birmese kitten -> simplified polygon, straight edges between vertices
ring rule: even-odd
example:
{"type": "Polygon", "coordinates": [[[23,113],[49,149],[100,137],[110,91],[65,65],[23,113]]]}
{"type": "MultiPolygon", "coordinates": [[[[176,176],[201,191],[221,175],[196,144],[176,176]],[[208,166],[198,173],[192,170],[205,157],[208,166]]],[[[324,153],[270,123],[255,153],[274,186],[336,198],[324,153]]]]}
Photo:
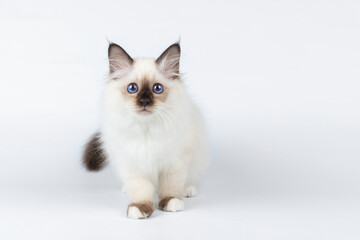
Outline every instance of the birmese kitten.
{"type": "Polygon", "coordinates": [[[159,201],[158,206],[162,211],[176,212],[184,209],[183,197],[193,197],[196,193],[196,184],[207,163],[208,153],[201,114],[188,95],[179,71],[180,53],[180,45],[176,43],[167,48],[157,59],[147,58],[131,58],[123,48],[111,42],[108,49],[109,65],[109,73],[104,96],[104,108],[102,125],[100,131],[94,135],[86,145],[83,157],[83,163],[90,172],[100,170],[108,160],[114,165],[123,182],[125,191],[131,200],[127,210],[127,216],[136,219],[148,218],[154,210],[154,194],[157,193],[159,201]]]}

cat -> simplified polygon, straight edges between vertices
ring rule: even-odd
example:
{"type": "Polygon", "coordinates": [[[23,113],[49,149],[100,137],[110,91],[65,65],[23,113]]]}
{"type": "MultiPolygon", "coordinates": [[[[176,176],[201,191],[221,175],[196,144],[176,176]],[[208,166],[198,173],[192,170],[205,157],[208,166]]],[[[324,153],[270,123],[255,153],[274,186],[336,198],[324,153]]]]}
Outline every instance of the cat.
{"type": "Polygon", "coordinates": [[[205,135],[203,119],[199,110],[189,97],[179,71],[181,50],[179,43],[175,43],[168,47],[157,59],[149,58],[132,58],[121,46],[111,42],[108,49],[109,72],[104,95],[104,108],[102,125],[99,131],[91,137],[85,148],[83,156],[83,163],[89,171],[97,171],[103,168],[109,160],[114,166],[124,184],[124,189],[130,200],[127,210],[127,217],[135,219],[143,219],[148,217],[154,212],[154,195],[157,191],[159,201],[158,206],[162,211],[173,212],[182,211],[184,207],[183,197],[191,197],[196,195],[197,190],[195,186],[207,165],[209,157],[209,151],[205,135]]]}

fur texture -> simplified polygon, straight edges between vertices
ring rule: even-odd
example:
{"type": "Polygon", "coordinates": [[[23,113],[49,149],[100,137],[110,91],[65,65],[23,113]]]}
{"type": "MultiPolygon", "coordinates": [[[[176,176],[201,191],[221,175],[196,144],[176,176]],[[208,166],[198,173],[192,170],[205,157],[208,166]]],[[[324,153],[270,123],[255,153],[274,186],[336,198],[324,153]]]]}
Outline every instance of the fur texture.
{"type": "Polygon", "coordinates": [[[176,42],[168,48],[158,59],[144,58],[133,59],[119,46],[113,43],[109,47],[109,56],[110,70],[104,96],[104,109],[102,126],[100,131],[102,146],[111,163],[114,165],[124,184],[125,190],[129,197],[131,202],[128,209],[128,216],[134,218],[144,218],[151,215],[149,206],[145,212],[142,203],[154,203],[154,195],[157,189],[162,210],[174,212],[184,209],[182,197],[187,196],[193,196],[196,192],[195,186],[206,165],[208,158],[208,153],[201,114],[189,97],[185,89],[184,84],[179,73],[180,47],[176,42]],[[135,84],[139,87],[137,93],[128,93],[128,84],[135,84]],[[157,95],[153,90],[154,84],[161,84],[163,92],[157,95]],[[146,98],[146,106],[143,105],[146,98]]]}
{"type": "Polygon", "coordinates": [[[97,171],[101,170],[104,166],[106,162],[106,159],[104,151],[102,147],[102,143],[101,141],[100,134],[99,133],[95,133],[89,140],[85,147],[82,160],[84,166],[90,171],[97,171]]]}

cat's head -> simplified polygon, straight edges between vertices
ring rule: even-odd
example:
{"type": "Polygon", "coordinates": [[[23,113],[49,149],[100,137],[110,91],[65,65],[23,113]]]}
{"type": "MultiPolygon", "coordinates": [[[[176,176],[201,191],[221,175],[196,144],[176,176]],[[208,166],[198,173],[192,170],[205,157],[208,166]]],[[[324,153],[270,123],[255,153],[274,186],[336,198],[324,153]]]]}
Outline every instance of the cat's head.
{"type": "Polygon", "coordinates": [[[182,82],[180,78],[179,67],[180,55],[181,51],[178,43],[173,44],[164,51],[157,59],[149,58],[137,58],[133,59],[123,48],[116,44],[112,43],[108,47],[109,67],[109,80],[107,84],[110,89],[111,101],[124,111],[141,116],[149,116],[166,111],[173,106],[180,97],[180,93],[182,89],[182,82]]]}

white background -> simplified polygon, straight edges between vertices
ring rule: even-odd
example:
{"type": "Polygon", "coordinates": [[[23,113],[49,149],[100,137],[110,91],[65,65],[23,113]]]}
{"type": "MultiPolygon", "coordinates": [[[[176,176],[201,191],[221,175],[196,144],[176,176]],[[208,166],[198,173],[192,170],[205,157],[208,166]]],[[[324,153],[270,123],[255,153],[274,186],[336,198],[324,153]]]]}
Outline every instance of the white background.
{"type": "Polygon", "coordinates": [[[360,95],[360,1],[176,1],[42,1],[2,1],[0,5],[0,218],[0,239],[265,239],[360,239],[360,115],[359,111],[360,95]],[[167,46],[178,40],[180,34],[183,53],[181,66],[189,90],[194,99],[202,108],[207,121],[213,158],[200,187],[198,197],[185,200],[186,211],[174,214],[156,211],[150,219],[139,221],[126,219],[127,198],[121,192],[121,184],[110,168],[95,174],[85,172],[80,165],[81,149],[86,140],[99,126],[99,111],[107,66],[107,38],[123,46],[131,56],[158,57],[167,46]]]}

